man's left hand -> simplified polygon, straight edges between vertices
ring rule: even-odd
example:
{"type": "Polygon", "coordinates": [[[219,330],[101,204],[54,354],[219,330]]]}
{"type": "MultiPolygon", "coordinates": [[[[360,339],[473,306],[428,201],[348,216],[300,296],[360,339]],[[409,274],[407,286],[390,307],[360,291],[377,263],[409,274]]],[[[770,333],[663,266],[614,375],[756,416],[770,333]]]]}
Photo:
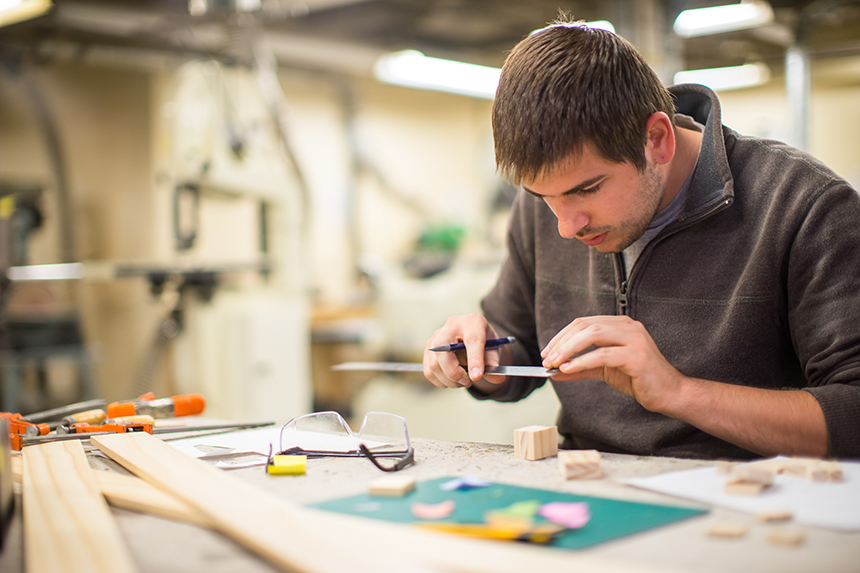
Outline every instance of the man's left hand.
{"type": "Polygon", "coordinates": [[[616,389],[635,398],[647,410],[666,413],[671,410],[671,401],[678,393],[685,377],[666,360],[645,328],[641,323],[625,316],[594,316],[576,319],[554,336],[541,353],[544,368],[560,368],[561,374],[553,376],[553,380],[568,381],[586,379],[600,379],[616,389]],[[597,348],[578,356],[573,356],[593,346],[597,348]]]}

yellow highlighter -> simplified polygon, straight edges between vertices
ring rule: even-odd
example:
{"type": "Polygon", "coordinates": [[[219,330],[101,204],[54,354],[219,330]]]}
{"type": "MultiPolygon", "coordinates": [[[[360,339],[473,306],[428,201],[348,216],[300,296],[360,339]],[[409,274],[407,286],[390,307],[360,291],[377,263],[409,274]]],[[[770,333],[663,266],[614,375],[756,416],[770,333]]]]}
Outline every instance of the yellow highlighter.
{"type": "Polygon", "coordinates": [[[269,475],[300,475],[306,473],[306,465],[307,455],[274,455],[270,460],[267,466],[267,471],[269,475]]]}

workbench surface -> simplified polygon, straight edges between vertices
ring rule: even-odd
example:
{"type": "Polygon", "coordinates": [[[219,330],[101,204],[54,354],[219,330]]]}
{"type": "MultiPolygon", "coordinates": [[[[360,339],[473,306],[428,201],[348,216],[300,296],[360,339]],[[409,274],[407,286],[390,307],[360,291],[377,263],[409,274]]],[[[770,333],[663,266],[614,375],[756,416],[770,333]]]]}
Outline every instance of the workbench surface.
{"type": "MultiPolygon", "coordinates": [[[[790,523],[790,529],[806,533],[806,542],[796,548],[768,544],[765,536],[777,526],[759,522],[754,516],[715,507],[708,514],[613,541],[586,550],[565,552],[570,560],[570,570],[575,570],[577,561],[585,559],[591,565],[605,561],[609,569],[622,570],[719,572],[734,571],[806,572],[810,571],[853,572],[860,570],[860,532],[848,533],[790,523]],[[728,522],[746,525],[750,531],[741,539],[724,539],[706,536],[711,525],[728,522]]],[[[404,471],[421,481],[447,476],[473,475],[499,483],[648,503],[663,503],[689,507],[702,506],[624,485],[624,479],[712,465],[704,461],[605,454],[602,463],[604,479],[591,481],[564,481],[560,475],[556,456],[535,462],[514,458],[512,446],[414,439],[416,464],[404,471]]],[[[206,573],[241,571],[245,573],[270,572],[276,569],[227,538],[209,530],[128,511],[111,508],[140,571],[206,573]]],[[[276,495],[305,505],[367,492],[368,482],[383,475],[365,459],[310,459],[304,476],[267,476],[262,467],[230,470],[232,474],[276,495]]],[[[17,513],[0,558],[0,569],[5,573],[24,572],[20,488],[17,497],[17,513]]],[[[90,465],[97,469],[127,473],[112,461],[90,451],[90,465]]],[[[475,551],[491,551],[496,542],[475,542],[475,551]]],[[[330,539],[327,544],[336,549],[337,539],[330,539]]],[[[557,552],[562,550],[548,548],[540,550],[557,552]]]]}

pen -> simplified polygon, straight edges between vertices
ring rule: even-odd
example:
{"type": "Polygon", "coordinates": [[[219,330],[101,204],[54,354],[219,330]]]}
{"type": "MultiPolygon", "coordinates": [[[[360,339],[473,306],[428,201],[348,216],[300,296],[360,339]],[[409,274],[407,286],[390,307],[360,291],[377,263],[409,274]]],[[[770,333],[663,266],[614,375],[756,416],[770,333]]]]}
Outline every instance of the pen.
{"type": "MultiPolygon", "coordinates": [[[[492,349],[515,342],[517,340],[512,336],[496,339],[490,339],[485,342],[485,349],[492,349]]],[[[456,343],[431,347],[429,350],[435,352],[445,352],[465,349],[465,344],[461,341],[456,343]]]]}

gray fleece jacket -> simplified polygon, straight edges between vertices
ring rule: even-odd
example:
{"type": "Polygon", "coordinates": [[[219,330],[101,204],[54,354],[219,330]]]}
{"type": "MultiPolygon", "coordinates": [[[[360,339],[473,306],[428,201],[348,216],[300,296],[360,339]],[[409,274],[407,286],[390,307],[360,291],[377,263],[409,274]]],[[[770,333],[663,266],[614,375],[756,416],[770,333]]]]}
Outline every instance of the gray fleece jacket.
{"type": "MultiPolygon", "coordinates": [[[[727,383],[771,389],[805,389],[819,401],[827,421],[829,456],[860,459],[860,195],[846,182],[813,157],[779,142],[742,136],[721,124],[719,100],[712,91],[697,85],[673,86],[677,111],[705,125],[701,151],[683,212],[645,247],[625,282],[622,255],[601,253],[575,239],[564,239],[558,234],[556,218],[545,204],[520,191],[512,210],[508,238],[509,253],[496,286],[483,301],[483,312],[501,336],[516,335],[518,343],[511,346],[515,364],[540,365],[539,351],[560,330],[577,317],[624,313],[643,323],[668,361],[685,375],[727,383]]],[[[704,458],[752,458],[756,455],[680,421],[645,409],[634,400],[599,381],[553,382],[562,406],[557,422],[566,446],[632,454],[704,458]]],[[[491,395],[469,389],[478,398],[512,402],[524,398],[546,380],[520,378],[491,395]]]]}

